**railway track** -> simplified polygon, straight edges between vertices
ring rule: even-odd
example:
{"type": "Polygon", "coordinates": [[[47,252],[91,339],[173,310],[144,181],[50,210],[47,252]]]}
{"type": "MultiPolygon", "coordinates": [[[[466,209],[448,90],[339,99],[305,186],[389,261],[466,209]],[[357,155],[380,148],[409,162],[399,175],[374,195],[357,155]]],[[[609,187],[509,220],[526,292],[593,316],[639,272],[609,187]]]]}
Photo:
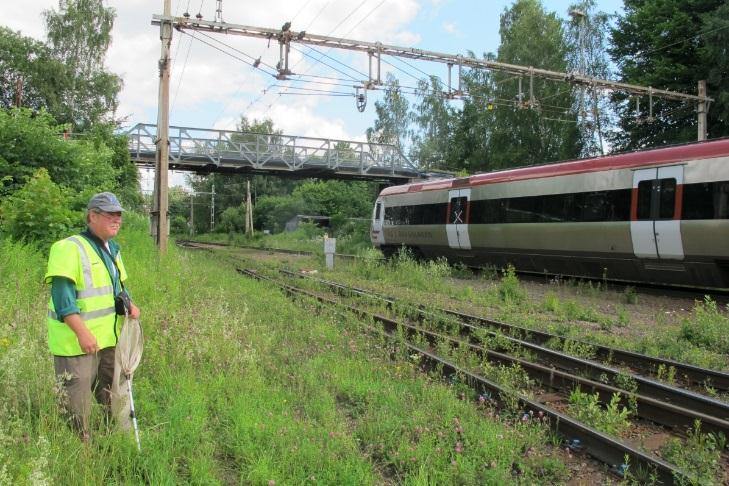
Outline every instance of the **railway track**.
{"type": "MultiPolygon", "coordinates": [[[[712,289],[692,289],[694,288],[611,280],[595,279],[562,275],[517,271],[519,278],[536,283],[543,283],[545,277],[558,278],[565,281],[592,282],[599,285],[608,284],[612,290],[620,289],[624,290],[631,289],[639,294],[695,300],[702,300],[707,296],[721,305],[729,304],[729,289],[724,290],[712,289]]],[[[189,240],[177,240],[177,245],[189,248],[216,247],[229,247],[260,251],[270,253],[290,254],[302,256],[319,256],[316,252],[267,247],[244,246],[189,240]]],[[[336,253],[335,257],[347,260],[356,260],[363,257],[357,255],[336,253]]],[[[473,271],[478,272],[484,269],[480,267],[472,267],[473,271]]],[[[387,261],[384,257],[379,261],[387,261]]]]}
{"type": "MultiPolygon", "coordinates": [[[[680,377],[687,387],[698,385],[707,385],[722,391],[729,391],[729,373],[721,371],[703,368],[669,359],[649,356],[622,349],[609,347],[569,338],[572,342],[590,347],[594,351],[596,360],[615,366],[623,367],[633,374],[637,372],[655,376],[659,368],[675,370],[675,376],[680,377]]],[[[452,317],[460,322],[499,331],[509,336],[519,336],[518,341],[523,341],[528,348],[532,345],[543,346],[548,343],[564,344],[565,338],[558,335],[448,309],[421,306],[415,306],[416,313],[425,318],[433,312],[452,317]]],[[[310,280],[345,294],[356,295],[379,300],[391,308],[409,305],[396,298],[360,288],[348,286],[340,283],[286,270],[279,270],[284,275],[310,280]]],[[[729,421],[729,404],[686,390],[689,400],[704,399],[707,405],[706,412],[718,412],[729,421]]],[[[647,379],[645,386],[660,389],[668,386],[656,380],[647,379]]],[[[590,360],[582,360],[574,363],[564,363],[569,368],[578,369],[590,360]]],[[[665,396],[663,398],[681,403],[684,398],[665,396]]],[[[556,363],[562,362],[558,352],[555,356],[556,363]]],[[[470,332],[474,327],[464,326],[465,330],[470,332]]],[[[602,373],[612,371],[600,369],[597,376],[602,373]]],[[[542,349],[533,348],[540,353],[542,349]]]]}
{"type": "MultiPolygon", "coordinates": [[[[337,306],[365,320],[370,320],[383,325],[379,331],[394,336],[403,332],[412,340],[417,336],[426,342],[427,346],[407,341],[402,343],[410,353],[415,353],[433,369],[442,369],[446,376],[460,376],[478,393],[498,398],[509,392],[500,385],[431,351],[438,342],[445,342],[454,348],[462,348],[492,362],[503,365],[519,365],[534,379],[546,387],[564,392],[578,386],[597,391],[602,399],[618,393],[638,402],[637,414],[643,418],[674,428],[690,426],[693,420],[707,420],[716,432],[729,431],[729,423],[689,409],[685,409],[649,396],[627,392],[616,387],[581,376],[486,348],[473,341],[468,333],[457,337],[405,322],[283,282],[252,270],[237,269],[244,275],[272,283],[291,295],[310,297],[326,305],[337,306]]],[[[585,425],[545,403],[518,395],[518,401],[525,414],[548,417],[551,428],[563,436],[571,447],[585,451],[590,455],[607,464],[618,474],[625,473],[627,457],[632,467],[645,471],[652,471],[662,484],[672,484],[677,480],[690,479],[688,474],[661,458],[585,425]]]]}
{"type": "MultiPolygon", "coordinates": [[[[637,413],[643,418],[682,432],[692,427],[696,420],[700,420],[704,431],[729,435],[729,403],[718,400],[667,384],[630,372],[626,372],[604,364],[580,358],[501,333],[486,331],[486,335],[500,344],[498,350],[481,348],[484,327],[477,327],[464,319],[440,324],[441,329],[455,323],[460,338],[466,338],[472,349],[490,361],[508,365],[518,364],[535,380],[552,388],[570,390],[577,386],[598,393],[603,403],[608,403],[614,393],[620,393],[626,406],[633,399],[637,404],[637,413]],[[512,357],[502,351],[518,349],[536,358],[536,362],[512,357]],[[633,389],[626,389],[625,382],[633,385],[633,389]]],[[[288,271],[280,270],[286,276],[310,279],[346,295],[356,295],[370,297],[384,302],[389,309],[403,308],[401,303],[391,298],[387,298],[332,282],[288,271]]],[[[439,316],[417,307],[415,318],[418,322],[437,321],[439,316]]],[[[504,323],[497,330],[512,333],[515,329],[504,323]]],[[[653,358],[632,353],[634,359],[652,360],[653,358]]],[[[723,373],[712,370],[703,370],[710,374],[723,373]]],[[[523,328],[518,328],[519,334],[526,335],[523,328]]],[[[470,322],[475,316],[468,316],[470,322]]],[[[698,374],[697,367],[691,367],[698,374]]]]}
{"type": "MultiPolygon", "coordinates": [[[[264,247],[248,246],[232,245],[224,243],[219,243],[205,242],[190,240],[177,240],[178,246],[189,248],[220,247],[236,248],[261,251],[270,253],[291,254],[301,256],[319,256],[320,254],[311,251],[264,247]]],[[[361,257],[356,255],[337,253],[334,255],[339,258],[350,260],[354,260],[361,257]]]]}

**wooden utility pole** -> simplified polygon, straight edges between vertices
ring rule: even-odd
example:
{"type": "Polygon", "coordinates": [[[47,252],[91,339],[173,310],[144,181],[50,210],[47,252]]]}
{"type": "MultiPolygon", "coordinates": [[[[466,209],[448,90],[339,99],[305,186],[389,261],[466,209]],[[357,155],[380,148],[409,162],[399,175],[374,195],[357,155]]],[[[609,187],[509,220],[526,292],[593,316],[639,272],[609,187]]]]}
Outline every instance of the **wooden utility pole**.
{"type": "MultiPolygon", "coordinates": [[[[706,140],[707,134],[707,105],[706,101],[702,99],[698,103],[698,141],[702,141],[706,140]]],[[[698,96],[704,98],[706,97],[706,81],[701,79],[698,83],[698,96]]]]}
{"type": "MultiPolygon", "coordinates": [[[[155,190],[152,214],[152,231],[161,255],[166,254],[168,237],[168,176],[169,154],[169,100],[170,68],[170,48],[172,36],[172,21],[161,21],[160,26],[161,54],[159,62],[160,81],[159,86],[158,111],[156,150],[155,190]]],[[[164,15],[168,18],[171,14],[171,0],[164,0],[164,15]]]]}
{"type": "Polygon", "coordinates": [[[16,91],[15,104],[16,108],[20,108],[22,106],[23,92],[23,79],[24,78],[20,77],[16,80],[16,91]]]}
{"type": "Polygon", "coordinates": [[[210,223],[210,232],[212,233],[214,229],[215,219],[215,185],[216,184],[212,183],[211,202],[210,223]]]}
{"type": "Polygon", "coordinates": [[[195,193],[191,191],[190,198],[190,227],[189,232],[190,236],[194,235],[194,199],[195,193]]]}
{"type": "Polygon", "coordinates": [[[248,237],[253,235],[252,208],[252,202],[250,188],[250,181],[247,181],[247,193],[246,204],[245,227],[245,233],[248,237]]]}

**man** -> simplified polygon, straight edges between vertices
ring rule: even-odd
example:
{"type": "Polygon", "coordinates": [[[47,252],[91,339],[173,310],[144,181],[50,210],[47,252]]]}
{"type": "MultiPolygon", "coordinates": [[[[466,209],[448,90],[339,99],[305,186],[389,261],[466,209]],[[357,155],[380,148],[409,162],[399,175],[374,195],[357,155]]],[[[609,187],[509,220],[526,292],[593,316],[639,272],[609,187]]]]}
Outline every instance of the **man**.
{"type": "Polygon", "coordinates": [[[51,248],[45,281],[51,285],[48,319],[48,338],[50,351],[54,356],[54,369],[67,398],[65,407],[72,419],[72,424],[84,441],[88,441],[92,391],[97,399],[108,411],[110,406],[110,390],[113,378],[115,347],[123,320],[119,315],[129,314],[131,318],[138,318],[140,311],[128,297],[122,301],[119,296],[128,296],[123,283],[127,276],[119,251],[119,245],[111,239],[116,236],[121,226],[123,209],[116,196],[108,191],[93,195],[88,204],[87,229],[80,234],[54,243],[51,248]]]}

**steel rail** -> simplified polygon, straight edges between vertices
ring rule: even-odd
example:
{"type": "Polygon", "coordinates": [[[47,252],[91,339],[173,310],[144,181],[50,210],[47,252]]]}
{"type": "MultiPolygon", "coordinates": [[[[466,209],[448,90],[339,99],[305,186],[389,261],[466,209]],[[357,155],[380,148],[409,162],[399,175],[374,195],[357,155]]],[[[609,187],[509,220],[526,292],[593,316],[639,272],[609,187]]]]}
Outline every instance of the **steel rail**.
{"type": "MultiPolygon", "coordinates": [[[[552,430],[569,440],[579,439],[581,445],[588,454],[611,467],[612,471],[619,475],[624,471],[626,456],[630,463],[643,470],[654,471],[661,484],[673,484],[677,480],[685,480],[690,477],[679,468],[656,456],[645,452],[590,427],[546,405],[517,394],[521,408],[527,412],[541,412],[549,418],[548,422],[552,430]]],[[[361,310],[355,307],[276,280],[252,270],[237,268],[238,273],[273,284],[290,294],[302,295],[329,305],[340,307],[360,317],[371,319],[384,325],[386,334],[393,337],[397,328],[403,324],[381,315],[361,310]]],[[[405,341],[402,344],[436,366],[441,366],[445,376],[454,375],[465,377],[465,381],[479,393],[487,392],[491,396],[496,397],[509,392],[496,383],[470,371],[461,368],[457,365],[429,351],[405,341]]]]}
{"type": "MultiPolygon", "coordinates": [[[[674,368],[679,376],[685,380],[688,385],[697,384],[709,385],[719,390],[725,391],[729,390],[729,373],[700,367],[666,358],[653,357],[627,350],[609,347],[576,339],[568,338],[573,342],[586,345],[595,351],[596,358],[616,365],[620,365],[649,374],[655,374],[657,369],[662,365],[666,369],[674,368]]],[[[568,339],[558,335],[502,322],[453,310],[439,308],[434,310],[466,321],[512,333],[518,333],[529,338],[529,342],[539,345],[543,345],[551,340],[557,340],[561,342],[568,339]]],[[[294,276],[315,280],[321,283],[359,294],[380,299],[394,305],[398,299],[360,288],[348,286],[335,282],[293,272],[281,271],[294,276]]],[[[289,253],[311,256],[313,252],[257,247],[239,247],[241,248],[272,252],[289,253]]],[[[183,244],[204,244],[220,246],[231,246],[226,244],[216,243],[197,242],[188,240],[177,240],[183,244]]],[[[355,259],[356,255],[335,254],[339,257],[355,259]]],[[[693,394],[700,397],[704,397],[715,402],[722,403],[700,394],[693,394]]],[[[425,310],[425,306],[419,306],[419,310],[425,310]]]]}
{"type": "MultiPolygon", "coordinates": [[[[303,250],[295,250],[278,248],[234,245],[223,243],[217,243],[189,240],[176,240],[179,245],[191,248],[195,248],[195,245],[206,245],[256,250],[275,253],[292,254],[303,256],[320,256],[320,254],[315,252],[303,250]]],[[[335,253],[335,257],[353,260],[361,257],[357,255],[336,253],[335,253]]]]}
{"type": "MultiPolygon", "coordinates": [[[[697,412],[706,416],[714,417],[723,421],[729,421],[729,403],[714,399],[685,389],[674,387],[635,373],[629,375],[636,381],[638,393],[671,403],[677,406],[697,412]]],[[[546,361],[567,371],[584,374],[596,381],[606,376],[614,381],[618,375],[624,374],[619,370],[593,361],[575,357],[534,343],[503,334],[498,334],[514,344],[532,351],[546,361]]],[[[372,292],[321,279],[284,270],[280,271],[285,274],[302,278],[308,278],[332,287],[381,300],[389,306],[397,305],[397,299],[382,296],[372,292]]],[[[498,323],[501,330],[518,331],[531,334],[532,330],[502,323],[498,323]]],[[[466,322],[459,323],[467,334],[472,334],[474,330],[484,330],[466,322]]],[[[471,320],[488,325],[493,325],[489,320],[472,316],[468,316],[471,320]]],[[[438,309],[446,314],[461,318],[465,315],[456,312],[438,309]]],[[[424,316],[428,316],[428,312],[421,307],[416,309],[424,316]]],[[[486,331],[492,336],[498,336],[491,331],[486,331]]],[[[538,333],[545,334],[538,331],[533,331],[538,333]]]]}
{"type": "MultiPolygon", "coordinates": [[[[601,382],[602,375],[596,372],[590,373],[591,379],[558,370],[553,367],[535,363],[476,345],[471,341],[467,342],[456,340],[450,337],[421,328],[402,323],[403,326],[411,327],[421,333],[434,336],[438,339],[447,339],[460,345],[466,345],[489,360],[511,365],[518,364],[534,379],[547,386],[564,390],[579,385],[598,393],[602,402],[608,403],[614,393],[621,393],[621,403],[629,403],[632,398],[636,399],[638,406],[638,416],[678,430],[682,433],[693,427],[696,420],[700,420],[704,431],[724,434],[729,437],[729,421],[688,408],[683,407],[658,399],[654,396],[635,393],[601,382]]],[[[459,323],[469,331],[461,334],[471,339],[474,328],[469,324],[459,323]]],[[[544,355],[538,351],[537,355],[550,362],[551,354],[544,355]]],[[[283,274],[298,276],[294,272],[282,271],[283,274]]],[[[577,372],[582,372],[582,368],[576,367],[577,372]]],[[[563,357],[564,353],[554,352],[563,357]]],[[[566,369],[575,371],[567,365],[566,369]]],[[[505,335],[505,339],[513,339],[505,335]]]]}

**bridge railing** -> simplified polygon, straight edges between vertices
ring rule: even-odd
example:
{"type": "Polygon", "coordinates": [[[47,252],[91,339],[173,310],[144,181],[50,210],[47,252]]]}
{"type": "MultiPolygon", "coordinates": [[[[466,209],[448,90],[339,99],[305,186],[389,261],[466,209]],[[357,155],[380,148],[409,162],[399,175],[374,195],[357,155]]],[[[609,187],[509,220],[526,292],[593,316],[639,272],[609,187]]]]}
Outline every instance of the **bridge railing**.
{"type": "MultiPolygon", "coordinates": [[[[305,168],[320,168],[335,171],[355,172],[365,175],[374,170],[378,173],[419,173],[418,168],[393,145],[319,138],[195,128],[171,126],[169,134],[171,161],[180,164],[188,163],[221,166],[249,166],[257,169],[298,170],[305,168]]],[[[138,160],[153,160],[156,149],[156,125],[139,123],[126,132],[132,157],[138,160]]]]}

